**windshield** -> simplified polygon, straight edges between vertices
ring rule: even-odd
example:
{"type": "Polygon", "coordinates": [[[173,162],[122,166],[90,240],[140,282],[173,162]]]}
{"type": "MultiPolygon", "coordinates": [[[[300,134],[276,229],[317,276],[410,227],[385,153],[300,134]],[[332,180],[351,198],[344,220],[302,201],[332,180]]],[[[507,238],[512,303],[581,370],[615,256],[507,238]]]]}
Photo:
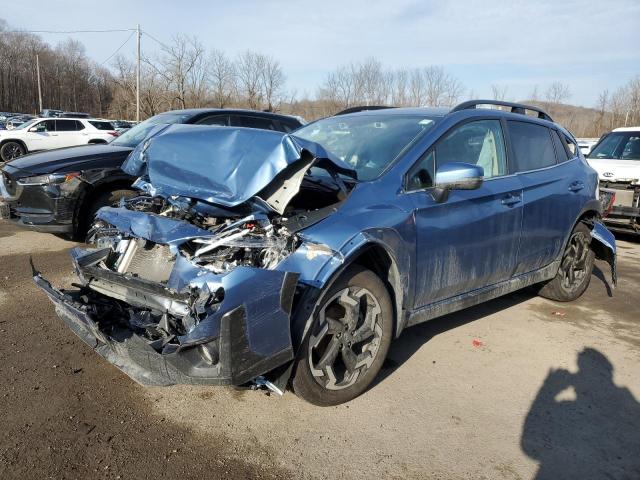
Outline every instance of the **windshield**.
{"type": "Polygon", "coordinates": [[[331,117],[317,121],[296,131],[293,135],[301,138],[319,143],[328,151],[345,162],[358,172],[358,180],[367,181],[377,178],[393,161],[402,151],[406,147],[435,124],[436,118],[417,115],[380,114],[374,114],[331,117]]]}
{"type": "Polygon", "coordinates": [[[110,143],[113,145],[122,146],[135,148],[142,140],[144,140],[153,127],[160,124],[169,124],[184,123],[192,116],[191,114],[163,113],[152,117],[144,121],[127,131],[110,143]]]}
{"type": "Polygon", "coordinates": [[[15,127],[14,129],[24,129],[32,125],[37,121],[40,119],[30,119],[32,120],[28,120],[15,127]]]}
{"type": "Polygon", "coordinates": [[[640,160],[640,132],[612,132],[605,137],[591,152],[588,157],[592,159],[608,159],[631,160],[640,160]]]}

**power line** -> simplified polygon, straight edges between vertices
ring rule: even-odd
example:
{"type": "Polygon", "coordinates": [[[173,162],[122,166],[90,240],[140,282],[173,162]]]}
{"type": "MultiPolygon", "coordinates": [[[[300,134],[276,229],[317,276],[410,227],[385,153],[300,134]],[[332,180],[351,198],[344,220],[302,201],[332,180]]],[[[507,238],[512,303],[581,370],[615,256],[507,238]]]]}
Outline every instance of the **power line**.
{"type": "Polygon", "coordinates": [[[170,49],[171,48],[153,36],[145,30],[143,30],[142,33],[143,33],[160,45],[165,48],[168,49],[170,49]]]}
{"type": "Polygon", "coordinates": [[[135,31],[135,29],[109,29],[105,30],[76,30],[64,31],[42,30],[9,30],[1,31],[0,33],[34,33],[57,34],[65,34],[88,33],[101,33],[124,32],[128,32],[135,31]]]}
{"type": "Polygon", "coordinates": [[[136,32],[134,31],[132,32],[131,32],[127,39],[104,61],[99,65],[103,65],[106,63],[113,57],[126,45],[136,32]]]}

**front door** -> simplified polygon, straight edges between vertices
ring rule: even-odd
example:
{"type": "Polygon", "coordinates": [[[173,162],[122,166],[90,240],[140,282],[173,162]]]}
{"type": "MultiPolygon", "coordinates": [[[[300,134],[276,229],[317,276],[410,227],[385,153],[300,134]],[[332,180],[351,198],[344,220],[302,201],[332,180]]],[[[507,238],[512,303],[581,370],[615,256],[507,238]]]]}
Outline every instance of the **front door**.
{"type": "Polygon", "coordinates": [[[415,308],[419,307],[509,279],[514,274],[521,232],[522,214],[522,188],[517,177],[507,175],[507,157],[501,122],[496,119],[484,119],[464,123],[454,128],[435,144],[408,173],[407,188],[414,204],[416,231],[416,253],[415,308]],[[439,166],[449,162],[463,162],[483,166],[485,175],[480,189],[451,191],[447,201],[437,203],[430,194],[433,173],[439,166]]]}
{"type": "Polygon", "coordinates": [[[25,136],[25,142],[28,150],[31,151],[44,150],[57,148],[57,134],[55,130],[55,121],[50,119],[46,120],[43,120],[31,126],[25,136]]]}

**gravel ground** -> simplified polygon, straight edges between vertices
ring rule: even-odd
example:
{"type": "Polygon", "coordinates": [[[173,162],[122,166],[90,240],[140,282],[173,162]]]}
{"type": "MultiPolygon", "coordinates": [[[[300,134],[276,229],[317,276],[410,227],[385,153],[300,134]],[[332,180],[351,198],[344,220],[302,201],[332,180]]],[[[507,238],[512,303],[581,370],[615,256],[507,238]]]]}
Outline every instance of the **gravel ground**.
{"type": "Polygon", "coordinates": [[[66,250],[74,245],[52,236],[17,230],[0,222],[0,383],[0,478],[199,478],[399,478],[486,479],[640,478],[640,338],[638,296],[640,284],[640,242],[631,238],[619,239],[619,284],[610,297],[607,265],[600,262],[585,296],[572,304],[557,304],[523,291],[407,330],[393,346],[378,381],[365,395],[346,405],[322,409],[307,404],[288,393],[282,398],[224,388],[184,387],[142,389],[91,351],[59,321],[46,297],[38,292],[30,280],[29,254],[53,285],[65,286],[74,280],[66,250]]]}

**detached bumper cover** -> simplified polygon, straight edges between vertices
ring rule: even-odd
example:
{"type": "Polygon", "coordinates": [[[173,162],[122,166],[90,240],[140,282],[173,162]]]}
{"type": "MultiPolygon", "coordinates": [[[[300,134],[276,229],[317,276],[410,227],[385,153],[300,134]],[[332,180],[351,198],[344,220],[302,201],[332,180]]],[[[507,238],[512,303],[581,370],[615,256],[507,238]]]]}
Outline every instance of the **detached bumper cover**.
{"type": "MultiPolygon", "coordinates": [[[[163,386],[177,384],[242,385],[294,359],[290,329],[290,315],[297,278],[297,274],[248,268],[238,268],[222,279],[225,296],[217,311],[204,319],[187,335],[179,338],[179,347],[160,351],[152,346],[153,342],[125,326],[109,324],[107,329],[101,319],[93,318],[87,305],[81,302],[79,291],[58,291],[35,270],[34,281],[51,299],[58,315],[74,333],[98,353],[138,383],[147,386],[163,386]],[[203,349],[209,354],[203,356],[203,349]]],[[[121,277],[118,287],[137,292],[137,280],[121,277]]],[[[84,276],[90,274],[90,270],[79,265],[76,251],[75,265],[84,276]]]]}
{"type": "Polygon", "coordinates": [[[591,232],[592,240],[592,247],[598,258],[607,261],[611,268],[612,281],[614,286],[617,284],[617,261],[615,237],[601,222],[597,221],[593,223],[593,228],[591,232]]]}

